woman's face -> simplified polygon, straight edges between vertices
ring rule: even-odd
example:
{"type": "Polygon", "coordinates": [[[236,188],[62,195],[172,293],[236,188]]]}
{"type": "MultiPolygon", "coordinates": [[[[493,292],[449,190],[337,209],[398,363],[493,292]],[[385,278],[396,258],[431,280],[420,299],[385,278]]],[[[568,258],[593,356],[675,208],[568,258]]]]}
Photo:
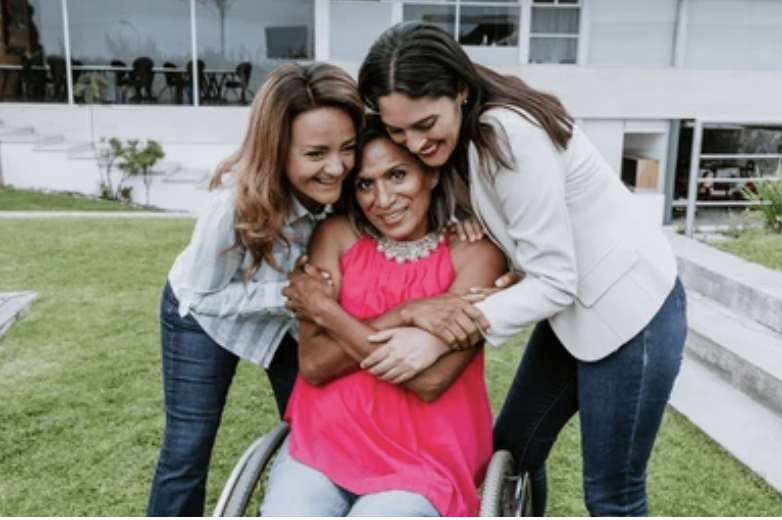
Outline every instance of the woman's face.
{"type": "Polygon", "coordinates": [[[348,172],[353,168],[356,132],[352,118],[343,110],[329,106],[308,111],[298,115],[293,121],[290,148],[288,154],[285,173],[296,197],[310,212],[320,212],[324,205],[336,203],[341,191],[341,184],[348,172]]]}
{"type": "Polygon", "coordinates": [[[396,92],[380,97],[377,102],[383,122],[390,136],[395,142],[404,146],[412,153],[418,156],[423,162],[432,167],[439,167],[445,164],[457,146],[462,118],[462,102],[466,96],[466,92],[454,98],[445,96],[434,98],[421,98],[413,99],[402,93],[396,92]]]}
{"type": "Polygon", "coordinates": [[[423,237],[428,231],[427,216],[431,199],[431,193],[440,178],[435,171],[430,170],[404,149],[385,138],[376,138],[363,148],[362,169],[356,176],[354,189],[358,203],[367,218],[384,236],[397,241],[411,241],[423,237]]]}

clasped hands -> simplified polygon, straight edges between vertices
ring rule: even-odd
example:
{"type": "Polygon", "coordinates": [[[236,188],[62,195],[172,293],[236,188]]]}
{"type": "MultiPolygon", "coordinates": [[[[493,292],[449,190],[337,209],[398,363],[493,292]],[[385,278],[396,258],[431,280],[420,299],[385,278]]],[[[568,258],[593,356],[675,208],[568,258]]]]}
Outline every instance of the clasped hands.
{"type": "MultiPolygon", "coordinates": [[[[484,332],[489,332],[489,321],[473,304],[500,290],[517,283],[522,277],[520,273],[508,272],[495,282],[495,287],[484,288],[472,287],[467,295],[445,294],[430,298],[410,301],[402,305],[400,312],[401,320],[404,325],[379,331],[366,339],[380,346],[361,362],[361,367],[376,376],[395,384],[401,383],[414,377],[430,366],[449,351],[469,348],[479,342],[484,332]]],[[[330,274],[308,263],[308,258],[304,255],[296,262],[296,267],[288,276],[289,284],[281,291],[287,300],[285,306],[297,319],[312,321],[319,325],[319,310],[326,300],[336,299],[330,274]]]]}

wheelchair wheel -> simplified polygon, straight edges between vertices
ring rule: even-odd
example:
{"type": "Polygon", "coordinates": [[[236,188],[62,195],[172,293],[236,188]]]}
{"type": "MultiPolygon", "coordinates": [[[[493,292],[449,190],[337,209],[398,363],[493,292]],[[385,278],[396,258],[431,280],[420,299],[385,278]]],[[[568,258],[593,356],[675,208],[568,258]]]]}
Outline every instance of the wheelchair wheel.
{"type": "Polygon", "coordinates": [[[516,517],[533,516],[531,489],[531,482],[527,473],[514,474],[514,462],[510,452],[501,450],[494,453],[490,462],[483,490],[480,512],[481,517],[516,517]]]}
{"type": "Polygon", "coordinates": [[[213,517],[235,517],[244,515],[261,478],[262,473],[275,453],[286,437],[289,431],[289,425],[283,422],[276,425],[270,432],[256,440],[244,453],[234,468],[221,494],[214,512],[213,517]]]}

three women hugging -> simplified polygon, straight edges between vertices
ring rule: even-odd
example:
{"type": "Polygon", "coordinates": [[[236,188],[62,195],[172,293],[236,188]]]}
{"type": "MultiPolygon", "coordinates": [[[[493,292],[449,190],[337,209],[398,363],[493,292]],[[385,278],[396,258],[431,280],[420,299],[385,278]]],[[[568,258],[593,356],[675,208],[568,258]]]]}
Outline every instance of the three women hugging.
{"type": "Polygon", "coordinates": [[[452,36],[432,25],[412,21],[391,27],[375,41],[359,70],[357,83],[339,67],[323,63],[285,64],[274,71],[254,98],[244,144],[215,171],[208,200],[187,247],[176,259],[167,277],[160,308],[166,426],[147,511],[150,516],[202,516],[208,467],[229,387],[240,358],[266,369],[280,414],[292,429],[274,463],[261,514],[272,516],[476,516],[479,488],[493,449],[510,449],[519,468],[532,475],[534,512],[542,517],[546,506],[546,460],[559,432],[574,414],[580,414],[585,502],[593,516],[646,516],[646,467],[680,363],[686,332],[686,302],[671,250],[659,227],[646,221],[626,189],[557,98],[472,62],[452,36]],[[484,345],[500,346],[529,326],[534,327],[501,410],[494,422],[484,380],[484,345]],[[452,227],[458,201],[467,204],[475,218],[452,227]]]}

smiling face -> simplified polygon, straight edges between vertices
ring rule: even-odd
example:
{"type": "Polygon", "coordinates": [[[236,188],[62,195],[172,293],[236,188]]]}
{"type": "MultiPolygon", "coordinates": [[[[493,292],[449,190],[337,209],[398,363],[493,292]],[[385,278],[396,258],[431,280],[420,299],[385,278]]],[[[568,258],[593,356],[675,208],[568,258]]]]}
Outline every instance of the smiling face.
{"type": "Polygon", "coordinates": [[[423,237],[428,231],[428,215],[431,199],[431,194],[439,179],[438,173],[428,169],[412,155],[386,138],[375,138],[363,148],[362,169],[357,175],[355,181],[355,193],[358,204],[368,220],[382,235],[397,241],[411,241],[423,237]]]}
{"type": "Polygon", "coordinates": [[[402,93],[395,92],[378,99],[377,104],[385,127],[391,138],[397,143],[404,146],[428,165],[432,167],[438,167],[445,164],[457,146],[462,120],[462,102],[466,96],[466,91],[455,98],[444,96],[433,98],[421,98],[413,99],[402,93]]]}
{"type": "Polygon", "coordinates": [[[291,132],[291,142],[286,163],[285,172],[296,198],[311,212],[320,212],[324,205],[336,203],[341,191],[341,183],[354,164],[356,129],[350,116],[343,110],[330,107],[324,107],[301,113],[293,120],[291,132]]]}

